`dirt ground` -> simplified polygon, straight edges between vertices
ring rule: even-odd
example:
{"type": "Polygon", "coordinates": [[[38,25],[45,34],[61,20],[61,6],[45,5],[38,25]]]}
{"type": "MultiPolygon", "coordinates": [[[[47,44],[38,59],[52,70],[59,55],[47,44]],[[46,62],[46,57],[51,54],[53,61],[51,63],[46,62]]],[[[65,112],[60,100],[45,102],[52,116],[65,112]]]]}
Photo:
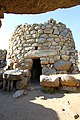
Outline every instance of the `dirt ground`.
{"type": "MultiPolygon", "coordinates": [[[[25,95],[24,95],[18,98],[13,98],[13,93],[15,92],[5,92],[1,90],[0,91],[0,120],[74,120],[73,114],[77,114],[76,113],[80,115],[80,93],[60,93],[48,94],[44,94],[41,90],[40,88],[37,89],[28,90],[25,95]],[[68,105],[66,104],[69,103],[68,105]]],[[[77,120],[80,120],[80,117],[78,117],[77,120]]]]}

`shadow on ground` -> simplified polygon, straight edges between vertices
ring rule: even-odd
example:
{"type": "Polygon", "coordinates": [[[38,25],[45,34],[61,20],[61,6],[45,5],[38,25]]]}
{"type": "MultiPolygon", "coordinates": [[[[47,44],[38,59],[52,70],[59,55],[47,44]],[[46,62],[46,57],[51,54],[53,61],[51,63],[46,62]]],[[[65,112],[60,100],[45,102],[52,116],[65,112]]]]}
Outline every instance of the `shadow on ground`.
{"type": "Polygon", "coordinates": [[[39,91],[28,91],[27,95],[23,96],[19,98],[15,99],[12,97],[13,93],[9,93],[0,91],[0,120],[59,120],[59,118],[55,110],[49,109],[50,108],[45,108],[44,106],[30,102],[30,100],[34,100],[35,98],[36,97],[37,97],[43,94],[42,91],[40,94],[39,91]]]}

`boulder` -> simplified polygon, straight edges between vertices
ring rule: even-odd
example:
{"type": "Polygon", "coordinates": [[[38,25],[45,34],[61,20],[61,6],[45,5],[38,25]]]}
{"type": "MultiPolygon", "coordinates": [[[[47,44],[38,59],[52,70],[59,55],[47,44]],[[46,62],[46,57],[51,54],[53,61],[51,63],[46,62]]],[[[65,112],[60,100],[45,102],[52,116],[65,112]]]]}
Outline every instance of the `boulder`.
{"type": "Polygon", "coordinates": [[[55,69],[61,71],[69,71],[71,67],[72,64],[71,61],[65,61],[61,60],[54,63],[54,65],[55,69]]]}
{"type": "Polygon", "coordinates": [[[53,76],[41,75],[40,78],[40,83],[42,87],[46,87],[50,88],[59,87],[59,77],[52,75],[53,76]]]}
{"type": "Polygon", "coordinates": [[[61,79],[61,85],[64,86],[77,87],[78,82],[77,81],[74,77],[68,74],[66,74],[62,76],[61,79]]]}

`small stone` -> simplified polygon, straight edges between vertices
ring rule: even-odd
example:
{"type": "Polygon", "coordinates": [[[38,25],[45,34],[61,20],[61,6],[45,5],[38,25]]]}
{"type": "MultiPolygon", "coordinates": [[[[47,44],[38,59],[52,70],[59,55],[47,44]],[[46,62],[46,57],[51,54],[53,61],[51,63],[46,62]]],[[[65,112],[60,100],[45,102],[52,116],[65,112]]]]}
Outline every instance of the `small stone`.
{"type": "Polygon", "coordinates": [[[80,115],[76,113],[74,116],[74,117],[76,120],[79,116],[80,115]]]}
{"type": "Polygon", "coordinates": [[[18,98],[23,95],[24,95],[25,90],[19,90],[17,91],[13,94],[13,98],[18,98]]]}
{"type": "Polygon", "coordinates": [[[49,28],[51,29],[47,28],[44,30],[44,33],[49,33],[50,35],[53,31],[53,29],[49,28]]]}
{"type": "Polygon", "coordinates": [[[54,38],[48,38],[47,41],[54,41],[54,38]]]}
{"type": "Polygon", "coordinates": [[[47,34],[43,34],[39,36],[43,38],[48,38],[48,35],[47,34]]]}
{"type": "Polygon", "coordinates": [[[55,42],[60,42],[60,39],[59,38],[55,38],[55,42]]]}
{"type": "Polygon", "coordinates": [[[58,44],[58,43],[53,41],[52,44],[53,46],[57,46],[58,44]]]}
{"type": "Polygon", "coordinates": [[[55,62],[60,60],[60,56],[56,55],[55,57],[54,55],[54,60],[55,62]]]}
{"type": "Polygon", "coordinates": [[[62,111],[65,111],[64,107],[63,109],[62,107],[62,111]]]}
{"type": "Polygon", "coordinates": [[[63,61],[64,59],[65,61],[69,60],[69,56],[67,55],[63,55],[61,56],[63,61]]]}
{"type": "Polygon", "coordinates": [[[47,40],[44,38],[38,38],[40,39],[36,39],[36,42],[41,43],[43,43],[47,40]]]}
{"type": "Polygon", "coordinates": [[[59,35],[59,31],[60,30],[56,29],[54,30],[54,34],[55,34],[59,35]]]}

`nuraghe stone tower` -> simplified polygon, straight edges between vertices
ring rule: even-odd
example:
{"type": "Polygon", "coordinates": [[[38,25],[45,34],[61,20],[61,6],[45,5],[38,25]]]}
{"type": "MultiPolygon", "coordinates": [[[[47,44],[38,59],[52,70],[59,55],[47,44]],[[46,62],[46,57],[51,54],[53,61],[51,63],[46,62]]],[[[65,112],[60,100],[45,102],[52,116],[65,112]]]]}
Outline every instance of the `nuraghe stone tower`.
{"type": "Polygon", "coordinates": [[[36,75],[36,78],[40,76],[41,74],[46,75],[62,73],[76,73],[78,69],[77,68],[77,60],[76,55],[77,51],[75,49],[75,45],[71,30],[68,28],[62,23],[61,22],[57,23],[56,22],[54,19],[51,19],[44,23],[38,24],[26,24],[17,26],[9,42],[9,47],[7,55],[7,65],[11,66],[10,67],[10,69],[17,69],[24,70],[28,70],[29,75],[25,76],[30,80],[32,76],[33,79],[36,75]]]}

